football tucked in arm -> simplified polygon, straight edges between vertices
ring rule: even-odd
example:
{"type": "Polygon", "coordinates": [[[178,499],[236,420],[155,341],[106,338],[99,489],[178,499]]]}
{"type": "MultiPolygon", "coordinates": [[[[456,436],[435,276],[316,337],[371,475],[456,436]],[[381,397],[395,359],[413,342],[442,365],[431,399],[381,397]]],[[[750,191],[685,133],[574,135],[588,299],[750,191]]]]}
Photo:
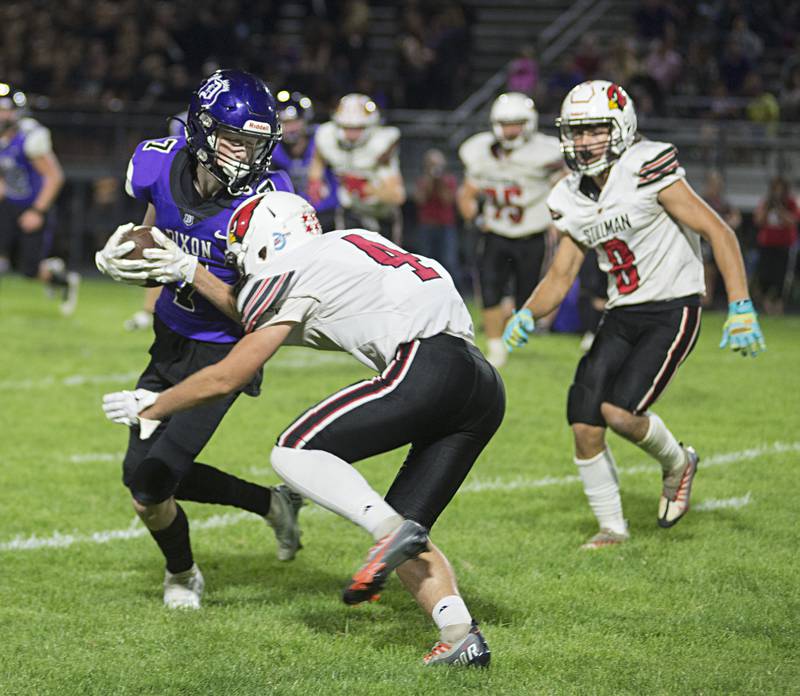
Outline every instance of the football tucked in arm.
{"type": "MultiPolygon", "coordinates": [[[[121,244],[129,241],[133,241],[135,245],[133,249],[122,258],[129,260],[140,260],[144,259],[143,252],[145,249],[156,248],[160,248],[156,243],[151,233],[151,226],[137,226],[122,235],[119,242],[121,244]]],[[[155,280],[149,279],[143,284],[147,287],[155,287],[159,285],[155,280]]]]}

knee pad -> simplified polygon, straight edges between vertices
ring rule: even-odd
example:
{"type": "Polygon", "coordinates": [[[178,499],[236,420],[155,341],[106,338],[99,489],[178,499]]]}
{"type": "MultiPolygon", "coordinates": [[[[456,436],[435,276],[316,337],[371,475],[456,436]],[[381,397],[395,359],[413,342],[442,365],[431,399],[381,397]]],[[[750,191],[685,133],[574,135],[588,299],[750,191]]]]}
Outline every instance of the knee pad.
{"type": "Polygon", "coordinates": [[[144,505],[152,505],[160,503],[172,496],[178,483],[178,481],[168,466],[158,458],[152,457],[146,457],[134,471],[128,483],[131,494],[135,500],[144,505]]]}
{"type": "Polygon", "coordinates": [[[606,423],[602,415],[600,408],[601,401],[598,395],[584,385],[579,383],[573,383],[570,387],[568,394],[567,407],[567,419],[569,424],[579,423],[583,423],[600,427],[606,427],[606,423]]]}

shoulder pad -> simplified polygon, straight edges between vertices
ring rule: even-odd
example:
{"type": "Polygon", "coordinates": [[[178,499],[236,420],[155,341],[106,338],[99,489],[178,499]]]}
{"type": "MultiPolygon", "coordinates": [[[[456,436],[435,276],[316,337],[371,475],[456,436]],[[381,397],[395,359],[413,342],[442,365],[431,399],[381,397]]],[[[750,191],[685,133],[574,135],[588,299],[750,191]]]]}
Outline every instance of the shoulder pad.
{"type": "Polygon", "coordinates": [[[642,186],[658,181],[671,174],[677,173],[680,168],[677,149],[672,143],[644,140],[635,144],[629,150],[631,155],[627,160],[626,165],[631,173],[638,178],[638,185],[642,186]]]}
{"type": "Polygon", "coordinates": [[[471,136],[462,143],[458,150],[459,157],[464,165],[468,166],[486,157],[495,141],[494,134],[488,132],[481,132],[471,136]]]}
{"type": "Polygon", "coordinates": [[[178,136],[171,136],[142,141],[136,148],[129,163],[126,179],[126,192],[133,197],[138,199],[149,200],[149,189],[158,179],[165,167],[169,167],[173,160],[173,156],[169,156],[185,145],[185,138],[178,136]]]}
{"type": "Polygon", "coordinates": [[[277,308],[289,289],[295,271],[289,271],[281,274],[273,275],[266,274],[249,279],[242,288],[237,297],[237,308],[241,316],[241,320],[245,333],[250,333],[257,327],[261,318],[277,308]]]}

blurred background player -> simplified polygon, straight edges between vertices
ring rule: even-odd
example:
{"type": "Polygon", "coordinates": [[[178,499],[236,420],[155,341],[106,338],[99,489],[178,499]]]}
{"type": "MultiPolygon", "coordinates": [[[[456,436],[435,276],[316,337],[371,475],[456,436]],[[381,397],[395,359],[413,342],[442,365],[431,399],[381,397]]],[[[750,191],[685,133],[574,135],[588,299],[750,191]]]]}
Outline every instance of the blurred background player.
{"type": "Polygon", "coordinates": [[[623,514],[615,462],[606,441],[607,426],[635,444],[661,464],[663,485],[657,515],[659,527],[674,526],[688,511],[691,489],[699,459],[693,448],[682,446],[657,415],[649,411],[693,349],[699,333],[704,277],[698,233],[709,241],[722,276],[730,304],[721,347],[730,343],[734,350],[754,355],[765,348],[754,308],[749,298],[743,260],[734,231],[688,186],[673,144],[644,140],[637,133],[637,120],[632,100],[620,86],[600,79],[576,85],[565,98],[558,122],[565,159],[573,173],[556,185],[547,200],[556,227],[563,234],[552,265],[523,308],[512,317],[503,336],[509,350],[524,344],[537,319],[557,308],[571,287],[589,248],[597,249],[600,267],[607,275],[608,300],[604,316],[590,350],[580,361],[568,395],[567,414],[574,435],[575,459],[587,498],[601,529],[581,547],[589,550],[620,543],[630,538],[623,514]]]}
{"type": "Polygon", "coordinates": [[[501,303],[509,281],[513,280],[514,307],[521,307],[538,281],[546,251],[546,233],[551,223],[545,200],[553,182],[563,168],[563,160],[557,138],[537,132],[538,116],[532,98],[520,93],[510,92],[499,96],[492,105],[490,116],[492,130],[471,136],[459,147],[459,156],[465,168],[465,179],[458,192],[458,208],[465,221],[475,223],[483,233],[478,261],[484,330],[488,340],[488,359],[496,368],[504,365],[508,356],[502,342],[503,327],[510,313],[501,303]],[[483,199],[482,211],[478,200],[483,199]]]}
{"type": "Polygon", "coordinates": [[[350,93],[341,98],[331,120],[319,126],[315,135],[315,152],[308,173],[308,199],[314,206],[325,197],[324,172],[327,165],[334,171],[338,184],[338,206],[336,212],[336,229],[360,228],[375,231],[399,244],[402,239],[402,225],[400,209],[406,199],[404,182],[400,171],[398,149],[400,131],[396,127],[380,125],[380,113],[374,101],[364,94],[350,93]]]}
{"type": "MultiPolygon", "coordinates": [[[[276,96],[283,135],[273,154],[272,161],[272,169],[285,171],[291,179],[295,192],[309,200],[308,183],[309,169],[314,156],[315,148],[314,135],[317,127],[310,125],[314,115],[311,98],[297,92],[290,93],[286,90],[281,90],[276,96]]],[[[334,217],[338,201],[336,177],[330,167],[325,166],[322,186],[320,190],[321,197],[313,203],[324,232],[334,229],[335,224],[334,217]]]]}
{"type": "Polygon", "coordinates": [[[59,292],[62,299],[60,310],[65,315],[71,315],[76,308],[80,278],[79,273],[67,271],[63,259],[49,256],[52,250],[55,227],[54,203],[64,183],[64,175],[60,164],[53,150],[50,130],[26,114],[27,98],[23,92],[14,89],[8,84],[0,82],[0,277],[7,272],[13,262],[20,272],[30,278],[36,278],[47,284],[51,293],[59,292]]]}
{"type": "Polygon", "coordinates": [[[217,300],[228,310],[234,292],[245,335],[226,358],[159,395],[149,391],[137,400],[130,391],[105,395],[103,407],[111,421],[152,429],[162,419],[200,403],[210,403],[247,383],[283,344],[344,351],[380,374],[342,389],[302,414],[280,435],[270,457],[274,469],[293,489],[365,529],[376,540],[365,565],[355,574],[343,592],[344,603],[355,604],[375,598],[393,570],[441,631],[440,640],[424,659],[425,664],[489,665],[490,651],[458,590],[452,566],[427,536],[502,421],[506,404],[502,379],[475,347],[471,316],[447,272],[437,261],[410,254],[373,232],[357,230],[334,231],[324,235],[309,202],[294,194],[271,192],[244,203],[234,214],[228,248],[247,281],[217,300]],[[408,444],[412,446],[385,498],[375,491],[352,464],[408,444]]]}
{"type": "MultiPolygon", "coordinates": [[[[126,189],[130,195],[148,204],[142,225],[156,225],[162,232],[152,232],[164,249],[147,251],[155,258],[132,262],[122,258],[134,243],[118,244],[121,233],[134,227],[132,223],[119,227],[96,259],[99,269],[119,281],[139,283],[146,281],[148,264],[157,259],[162,268],[161,282],[171,281],[161,291],[155,306],[154,333],[150,362],[137,383],[137,390],[160,391],[227,355],[242,335],[241,327],[196,292],[192,283],[215,283],[225,289],[239,279],[237,269],[226,264],[226,235],[232,211],[250,195],[269,190],[292,190],[287,176],[269,173],[270,156],[281,134],[275,101],[263,81],[241,70],[220,70],[205,79],[191,97],[185,134],[144,141],[136,148],[128,167],[126,189]]],[[[239,394],[239,389],[222,401],[192,409],[163,423],[152,439],[142,440],[138,428],[131,429],[123,467],[123,482],[130,490],[134,507],[166,558],[164,603],[171,608],[199,608],[204,581],[192,555],[187,517],[175,499],[230,505],[264,516],[277,535],[279,560],[291,560],[300,546],[296,520],[300,499],[283,487],[271,489],[248,482],[195,460],[239,394]]],[[[260,372],[240,389],[252,397],[260,393],[260,372]]]]}

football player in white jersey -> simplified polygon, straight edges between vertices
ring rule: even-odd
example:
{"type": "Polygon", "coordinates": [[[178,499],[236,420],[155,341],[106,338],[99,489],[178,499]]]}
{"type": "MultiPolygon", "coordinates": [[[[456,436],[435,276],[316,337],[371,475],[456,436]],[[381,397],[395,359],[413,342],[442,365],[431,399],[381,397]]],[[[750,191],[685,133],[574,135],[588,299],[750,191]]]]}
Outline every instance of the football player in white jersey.
{"type": "Polygon", "coordinates": [[[341,98],[331,121],[321,124],[315,134],[315,153],[308,171],[308,196],[313,205],[325,197],[324,177],[326,165],[332,169],[337,178],[339,206],[336,212],[336,229],[362,228],[377,232],[397,243],[402,241],[402,230],[400,208],[407,198],[399,163],[398,147],[400,132],[396,127],[380,125],[380,112],[374,101],[366,95],[353,93],[341,98]]]}
{"type": "Polygon", "coordinates": [[[143,436],[167,416],[236,391],[284,344],[347,352],[380,374],[347,387],[307,410],[280,435],[270,458],[277,473],[296,491],[364,528],[376,541],[367,559],[345,588],[342,599],[350,605],[375,598],[393,569],[441,631],[440,640],[425,658],[425,664],[488,664],[491,654],[458,591],[451,565],[429,539],[429,531],[502,421],[506,401],[501,377],[473,344],[472,320],[449,275],[438,262],[411,254],[377,234],[359,228],[322,234],[315,212],[302,197],[284,192],[270,192],[243,202],[230,221],[228,249],[246,280],[234,292],[205,290],[218,307],[240,318],[246,333],[228,357],[160,394],[140,390],[106,395],[103,406],[110,420],[140,427],[143,436]],[[410,443],[412,448],[384,500],[351,464],[410,443]]]}
{"type": "Polygon", "coordinates": [[[465,168],[465,179],[458,192],[457,204],[464,220],[475,222],[483,233],[478,265],[483,309],[483,322],[488,341],[489,361],[498,368],[505,363],[508,354],[502,343],[503,326],[510,314],[501,304],[509,279],[513,279],[516,307],[521,307],[538,281],[546,250],[546,233],[551,224],[546,199],[554,181],[564,168],[558,138],[537,132],[538,116],[532,99],[521,93],[512,92],[498,96],[490,110],[492,130],[472,135],[459,147],[459,156],[465,168]],[[480,212],[479,199],[485,200],[480,212]]]}
{"type": "Polygon", "coordinates": [[[509,351],[525,343],[537,319],[556,309],[573,283],[588,248],[597,249],[601,269],[608,274],[608,302],[596,339],[580,362],[568,398],[568,419],[574,433],[575,457],[586,495],[601,529],[582,548],[592,549],[625,541],[630,536],[623,514],[614,460],[605,439],[606,426],[628,439],[660,463],[664,479],[656,519],[664,529],[677,523],[688,510],[691,488],[699,459],[693,448],[682,446],[657,415],[649,411],[695,345],[700,327],[700,296],[704,291],[704,276],[698,234],[708,239],[725,282],[730,306],[721,345],[752,356],[765,348],[757,317],[749,296],[743,261],[734,232],[687,184],[673,144],[640,139],[632,100],[620,86],[600,79],[576,85],[565,98],[558,122],[565,159],[573,173],[555,187],[547,201],[562,238],[551,267],[521,310],[512,317],[503,336],[509,351]]]}

